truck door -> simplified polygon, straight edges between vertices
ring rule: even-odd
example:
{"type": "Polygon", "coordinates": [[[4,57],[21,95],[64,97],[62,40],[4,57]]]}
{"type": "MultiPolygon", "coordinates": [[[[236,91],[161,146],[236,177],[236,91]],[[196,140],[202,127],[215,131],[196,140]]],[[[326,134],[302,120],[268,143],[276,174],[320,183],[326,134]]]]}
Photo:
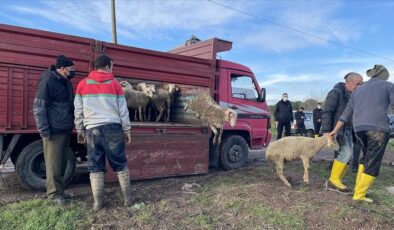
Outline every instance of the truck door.
{"type": "Polygon", "coordinates": [[[252,74],[234,70],[228,70],[229,83],[228,103],[228,107],[234,109],[238,114],[238,120],[237,124],[250,127],[251,148],[259,148],[266,145],[266,140],[268,133],[269,112],[266,103],[258,101],[260,89],[252,74]]]}

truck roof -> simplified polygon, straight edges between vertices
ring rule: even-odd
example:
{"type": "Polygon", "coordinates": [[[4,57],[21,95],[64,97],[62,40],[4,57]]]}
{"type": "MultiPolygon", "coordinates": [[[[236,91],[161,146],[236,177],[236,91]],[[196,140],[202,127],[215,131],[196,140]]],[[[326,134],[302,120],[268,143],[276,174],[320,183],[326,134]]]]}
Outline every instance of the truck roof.
{"type": "Polygon", "coordinates": [[[253,73],[251,69],[246,66],[242,65],[238,63],[233,62],[224,60],[218,60],[219,64],[218,68],[223,68],[234,69],[247,72],[249,73],[253,73]]]}

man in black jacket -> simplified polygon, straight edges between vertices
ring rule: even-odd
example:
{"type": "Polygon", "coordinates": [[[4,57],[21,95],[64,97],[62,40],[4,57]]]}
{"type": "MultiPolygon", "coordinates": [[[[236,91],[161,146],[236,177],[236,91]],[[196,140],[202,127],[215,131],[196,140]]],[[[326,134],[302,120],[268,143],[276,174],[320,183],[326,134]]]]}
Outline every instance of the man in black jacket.
{"type": "Polygon", "coordinates": [[[290,136],[291,127],[291,123],[292,123],[294,119],[292,109],[292,105],[290,101],[288,101],[288,95],[287,93],[283,93],[282,98],[276,105],[275,112],[274,110],[275,123],[277,127],[277,140],[279,140],[282,136],[283,128],[285,128],[285,134],[286,136],[290,136]]]}
{"type": "Polygon", "coordinates": [[[321,103],[317,103],[317,105],[315,109],[313,111],[313,118],[314,128],[315,136],[319,136],[320,132],[321,125],[322,119],[323,111],[321,107],[321,103]]]}
{"type": "MultiPolygon", "coordinates": [[[[328,133],[332,131],[339,118],[346,107],[346,105],[350,97],[351,92],[355,91],[359,84],[360,86],[363,80],[361,75],[357,73],[351,72],[345,76],[345,83],[337,83],[331,91],[327,95],[323,112],[322,121],[322,129],[323,133],[328,133]]],[[[335,154],[335,158],[332,165],[331,174],[328,181],[330,188],[341,191],[349,191],[348,187],[343,184],[342,180],[345,174],[347,168],[347,164],[350,160],[352,155],[352,127],[351,122],[348,122],[342,130],[338,133],[337,138],[340,148],[335,154]]]]}
{"type": "Polygon", "coordinates": [[[305,117],[304,108],[302,107],[301,106],[297,112],[296,112],[294,116],[295,116],[297,131],[297,132],[300,136],[304,136],[305,128],[305,122],[304,124],[305,117]]]}
{"type": "Polygon", "coordinates": [[[64,186],[65,188],[64,176],[67,165],[67,157],[70,140],[74,122],[73,96],[73,89],[70,80],[75,74],[75,68],[73,62],[65,56],[61,55],[57,57],[56,64],[43,72],[37,86],[33,107],[33,111],[36,122],[36,126],[43,141],[44,154],[46,169],[47,197],[60,205],[64,205],[68,196],[64,194],[64,186]]]}

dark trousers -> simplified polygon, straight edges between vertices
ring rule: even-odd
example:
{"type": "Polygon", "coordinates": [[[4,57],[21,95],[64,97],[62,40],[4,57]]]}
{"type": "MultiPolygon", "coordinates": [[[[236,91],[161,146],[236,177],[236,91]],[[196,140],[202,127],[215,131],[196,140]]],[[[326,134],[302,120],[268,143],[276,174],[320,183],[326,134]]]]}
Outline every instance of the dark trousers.
{"type": "Polygon", "coordinates": [[[314,132],[316,135],[320,135],[321,122],[314,122],[314,132]]]}
{"type": "Polygon", "coordinates": [[[380,166],[384,155],[385,149],[389,140],[389,133],[378,131],[361,131],[355,133],[360,143],[364,154],[359,163],[364,165],[364,173],[365,173],[376,178],[379,174],[380,166]]]}
{"type": "Polygon", "coordinates": [[[105,172],[105,162],[106,157],[112,169],[116,172],[125,170],[128,166],[126,157],[125,152],[125,147],[124,134],[122,128],[120,124],[107,124],[105,125],[99,126],[86,130],[87,147],[88,163],[88,168],[91,173],[100,172],[105,172]]]}
{"type": "Polygon", "coordinates": [[[46,180],[47,194],[48,198],[53,198],[64,194],[64,190],[65,184],[64,177],[67,165],[68,154],[68,150],[70,142],[70,134],[60,134],[58,135],[51,135],[49,140],[43,140],[44,155],[46,171],[46,180]]]}
{"type": "Polygon", "coordinates": [[[300,136],[304,136],[305,132],[305,124],[303,123],[299,123],[295,124],[297,125],[297,132],[300,136]]]}
{"type": "Polygon", "coordinates": [[[356,141],[353,144],[353,151],[352,168],[353,170],[357,170],[358,168],[360,158],[360,154],[362,146],[361,145],[358,141],[356,137],[356,141]]]}
{"type": "Polygon", "coordinates": [[[285,128],[285,136],[290,136],[291,127],[291,123],[289,122],[283,122],[279,121],[278,123],[277,132],[277,140],[279,140],[282,136],[283,128],[285,128]]]}

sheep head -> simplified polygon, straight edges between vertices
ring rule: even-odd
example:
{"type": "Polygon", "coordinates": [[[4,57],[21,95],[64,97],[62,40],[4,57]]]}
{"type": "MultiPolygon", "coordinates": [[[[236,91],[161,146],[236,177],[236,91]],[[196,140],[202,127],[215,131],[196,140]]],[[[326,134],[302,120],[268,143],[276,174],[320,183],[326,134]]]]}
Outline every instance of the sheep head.
{"type": "Polygon", "coordinates": [[[178,86],[174,84],[163,84],[162,88],[169,92],[171,94],[176,92],[180,92],[178,91],[180,90],[178,86]]]}
{"type": "Polygon", "coordinates": [[[237,113],[232,109],[229,108],[224,111],[225,117],[225,121],[229,122],[232,128],[233,127],[236,125],[237,117],[237,113]]]}
{"type": "Polygon", "coordinates": [[[133,89],[133,86],[127,81],[121,81],[120,84],[122,88],[127,89],[133,89]]]}
{"type": "Polygon", "coordinates": [[[137,90],[141,91],[146,95],[151,98],[152,98],[154,93],[156,92],[155,85],[153,84],[139,83],[137,86],[137,90]]]}
{"type": "Polygon", "coordinates": [[[334,139],[335,138],[327,134],[324,134],[325,138],[327,138],[327,147],[336,151],[338,151],[340,147],[338,142],[334,139]]]}

